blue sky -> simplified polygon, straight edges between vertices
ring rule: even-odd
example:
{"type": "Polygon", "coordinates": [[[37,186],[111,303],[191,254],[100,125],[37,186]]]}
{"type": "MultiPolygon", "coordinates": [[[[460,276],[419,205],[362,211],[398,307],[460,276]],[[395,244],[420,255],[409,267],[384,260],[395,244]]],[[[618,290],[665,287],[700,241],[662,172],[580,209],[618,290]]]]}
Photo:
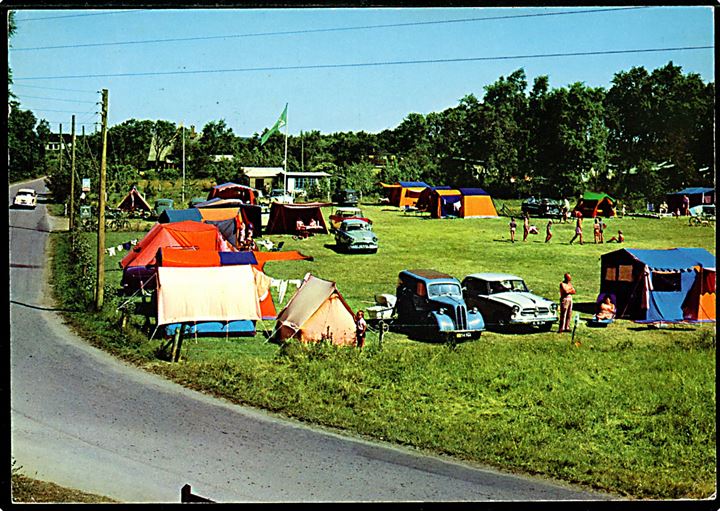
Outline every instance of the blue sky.
{"type": "Polygon", "coordinates": [[[396,127],[410,112],[425,114],[455,106],[461,98],[471,93],[482,99],[484,87],[523,67],[530,88],[535,77],[548,74],[553,89],[577,82],[608,88],[615,73],[640,65],[650,71],[671,62],[709,82],[714,81],[714,49],[704,49],[545,57],[539,55],[714,46],[713,9],[705,6],[622,9],[602,6],[591,8],[444,8],[198,9],[122,11],[116,10],[21,10],[16,13],[17,31],[8,55],[15,82],[13,89],[24,108],[49,121],[56,132],[60,121],[68,133],[72,114],[92,132],[102,88],[109,90],[109,126],[131,119],[170,120],[200,129],[208,122],[224,119],[236,135],[250,136],[272,126],[288,102],[288,133],[315,130],[326,133],[345,131],[377,132],[396,127]]]}

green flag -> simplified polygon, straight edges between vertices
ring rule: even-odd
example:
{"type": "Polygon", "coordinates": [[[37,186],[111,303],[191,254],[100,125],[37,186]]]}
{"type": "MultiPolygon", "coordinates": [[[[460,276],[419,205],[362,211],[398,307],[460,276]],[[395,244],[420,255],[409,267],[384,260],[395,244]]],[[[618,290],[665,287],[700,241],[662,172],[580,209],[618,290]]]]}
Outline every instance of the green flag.
{"type": "Polygon", "coordinates": [[[273,126],[273,127],[268,130],[262,137],[260,142],[262,146],[269,138],[272,134],[278,131],[287,124],[287,103],[282,113],[279,118],[273,126]]]}

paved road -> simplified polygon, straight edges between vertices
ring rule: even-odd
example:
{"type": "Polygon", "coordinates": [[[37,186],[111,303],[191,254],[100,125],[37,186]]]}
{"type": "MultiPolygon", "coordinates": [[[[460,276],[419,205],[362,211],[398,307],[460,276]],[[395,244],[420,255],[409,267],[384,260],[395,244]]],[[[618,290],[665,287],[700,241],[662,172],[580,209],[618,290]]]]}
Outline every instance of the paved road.
{"type": "MultiPolygon", "coordinates": [[[[504,475],[310,428],[257,411],[215,400],[128,366],[85,344],[64,326],[58,314],[45,299],[42,285],[49,225],[44,204],[33,211],[10,211],[11,427],[12,455],[28,475],[128,502],[178,503],[181,486],[189,482],[194,492],[220,502],[327,502],[374,501],[397,502],[604,499],[600,496],[537,480],[504,475]]],[[[40,181],[31,184],[38,190],[45,189],[40,181]]]]}

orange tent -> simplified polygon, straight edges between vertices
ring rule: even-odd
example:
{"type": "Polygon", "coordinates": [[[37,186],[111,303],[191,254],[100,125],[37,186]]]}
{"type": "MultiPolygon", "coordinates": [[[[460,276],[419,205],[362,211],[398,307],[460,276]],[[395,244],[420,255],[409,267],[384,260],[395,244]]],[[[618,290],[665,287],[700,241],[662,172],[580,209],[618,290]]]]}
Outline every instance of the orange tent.
{"type": "Polygon", "coordinates": [[[214,186],[210,191],[207,198],[209,200],[216,198],[225,199],[237,199],[241,200],[245,203],[252,204],[256,204],[255,190],[250,187],[229,182],[214,186]]]}
{"type": "Polygon", "coordinates": [[[421,193],[430,186],[423,182],[408,182],[402,181],[397,184],[389,184],[381,183],[382,186],[391,205],[394,205],[401,208],[408,207],[415,207],[421,194],[421,193]]]}
{"type": "Polygon", "coordinates": [[[688,320],[707,321],[714,321],[716,318],[716,269],[697,266],[695,269],[697,276],[693,285],[682,307],[684,318],[688,320]]]}
{"type": "Polygon", "coordinates": [[[461,215],[463,218],[484,217],[497,217],[499,216],[490,195],[481,188],[458,188],[462,195],[461,202],[461,215]]]}
{"type": "Polygon", "coordinates": [[[124,269],[130,266],[147,266],[156,262],[156,253],[160,247],[193,247],[218,251],[225,250],[231,250],[215,226],[199,222],[189,221],[156,224],[120,262],[120,266],[124,269]]]}
{"type": "Polygon", "coordinates": [[[318,342],[324,340],[336,345],[354,345],[356,341],[354,313],[339,292],[334,282],[326,281],[307,274],[302,284],[278,316],[273,338],[277,340],[297,339],[301,342],[318,342]]]}

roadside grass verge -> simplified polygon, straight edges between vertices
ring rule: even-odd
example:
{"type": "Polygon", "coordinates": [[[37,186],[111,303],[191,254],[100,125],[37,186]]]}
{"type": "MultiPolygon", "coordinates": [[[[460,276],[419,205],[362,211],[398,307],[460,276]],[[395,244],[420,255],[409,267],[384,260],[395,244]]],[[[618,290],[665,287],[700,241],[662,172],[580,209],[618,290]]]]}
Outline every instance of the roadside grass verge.
{"type": "MultiPolygon", "coordinates": [[[[520,334],[485,332],[480,340],[451,346],[413,341],[395,332],[385,335],[381,349],[373,332],[364,350],[292,344],[282,347],[266,342],[263,333],[272,330],[273,322],[260,322],[255,338],[185,340],[182,363],[170,364],[157,358],[158,339],[150,341],[141,316],[133,314],[125,331],[119,328],[120,316],[116,309],[126,298],[113,296],[121,278],[117,256],[106,256],[106,306],[101,315],[79,310],[67,318],[93,343],[188,387],[298,419],[514,472],[541,475],[632,498],[665,499],[709,497],[716,489],[715,325],[679,325],[653,329],[620,319],[605,329],[589,329],[581,321],[573,338],[553,332],[520,334]]],[[[510,244],[506,219],[429,220],[379,206],[363,206],[381,240],[377,255],[347,255],[335,253],[332,235],[294,241],[290,236],[266,236],[314,257],[314,261],[270,262],[265,271],[275,279],[301,278],[307,272],[336,282],[340,291],[354,309],[368,307],[377,293],[394,293],[398,271],[407,268],[434,268],[459,277],[481,271],[502,271],[521,275],[535,292],[555,300],[562,274],[569,270],[578,291],[575,300],[583,318],[591,317],[583,305],[594,301],[599,289],[600,255],[624,246],[611,244],[568,245],[573,225],[556,223],[554,240],[545,245],[543,234],[510,244]]],[[[689,226],[685,219],[609,219],[608,234],[622,228],[630,248],[704,247],[715,253],[714,229],[689,226]]],[[[69,255],[66,235],[53,235],[55,287],[60,304],[92,303],[92,288],[78,291],[89,261],[69,255]]],[[[108,247],[144,236],[145,232],[108,233],[108,247]]],[[[88,254],[94,254],[94,236],[85,235],[88,254]]],[[[546,219],[535,222],[543,233],[546,219]]]]}
{"type": "Polygon", "coordinates": [[[22,467],[16,466],[15,460],[12,461],[11,485],[11,498],[13,503],[117,503],[117,501],[104,496],[93,494],[62,486],[30,477],[22,473],[22,467]]]}

